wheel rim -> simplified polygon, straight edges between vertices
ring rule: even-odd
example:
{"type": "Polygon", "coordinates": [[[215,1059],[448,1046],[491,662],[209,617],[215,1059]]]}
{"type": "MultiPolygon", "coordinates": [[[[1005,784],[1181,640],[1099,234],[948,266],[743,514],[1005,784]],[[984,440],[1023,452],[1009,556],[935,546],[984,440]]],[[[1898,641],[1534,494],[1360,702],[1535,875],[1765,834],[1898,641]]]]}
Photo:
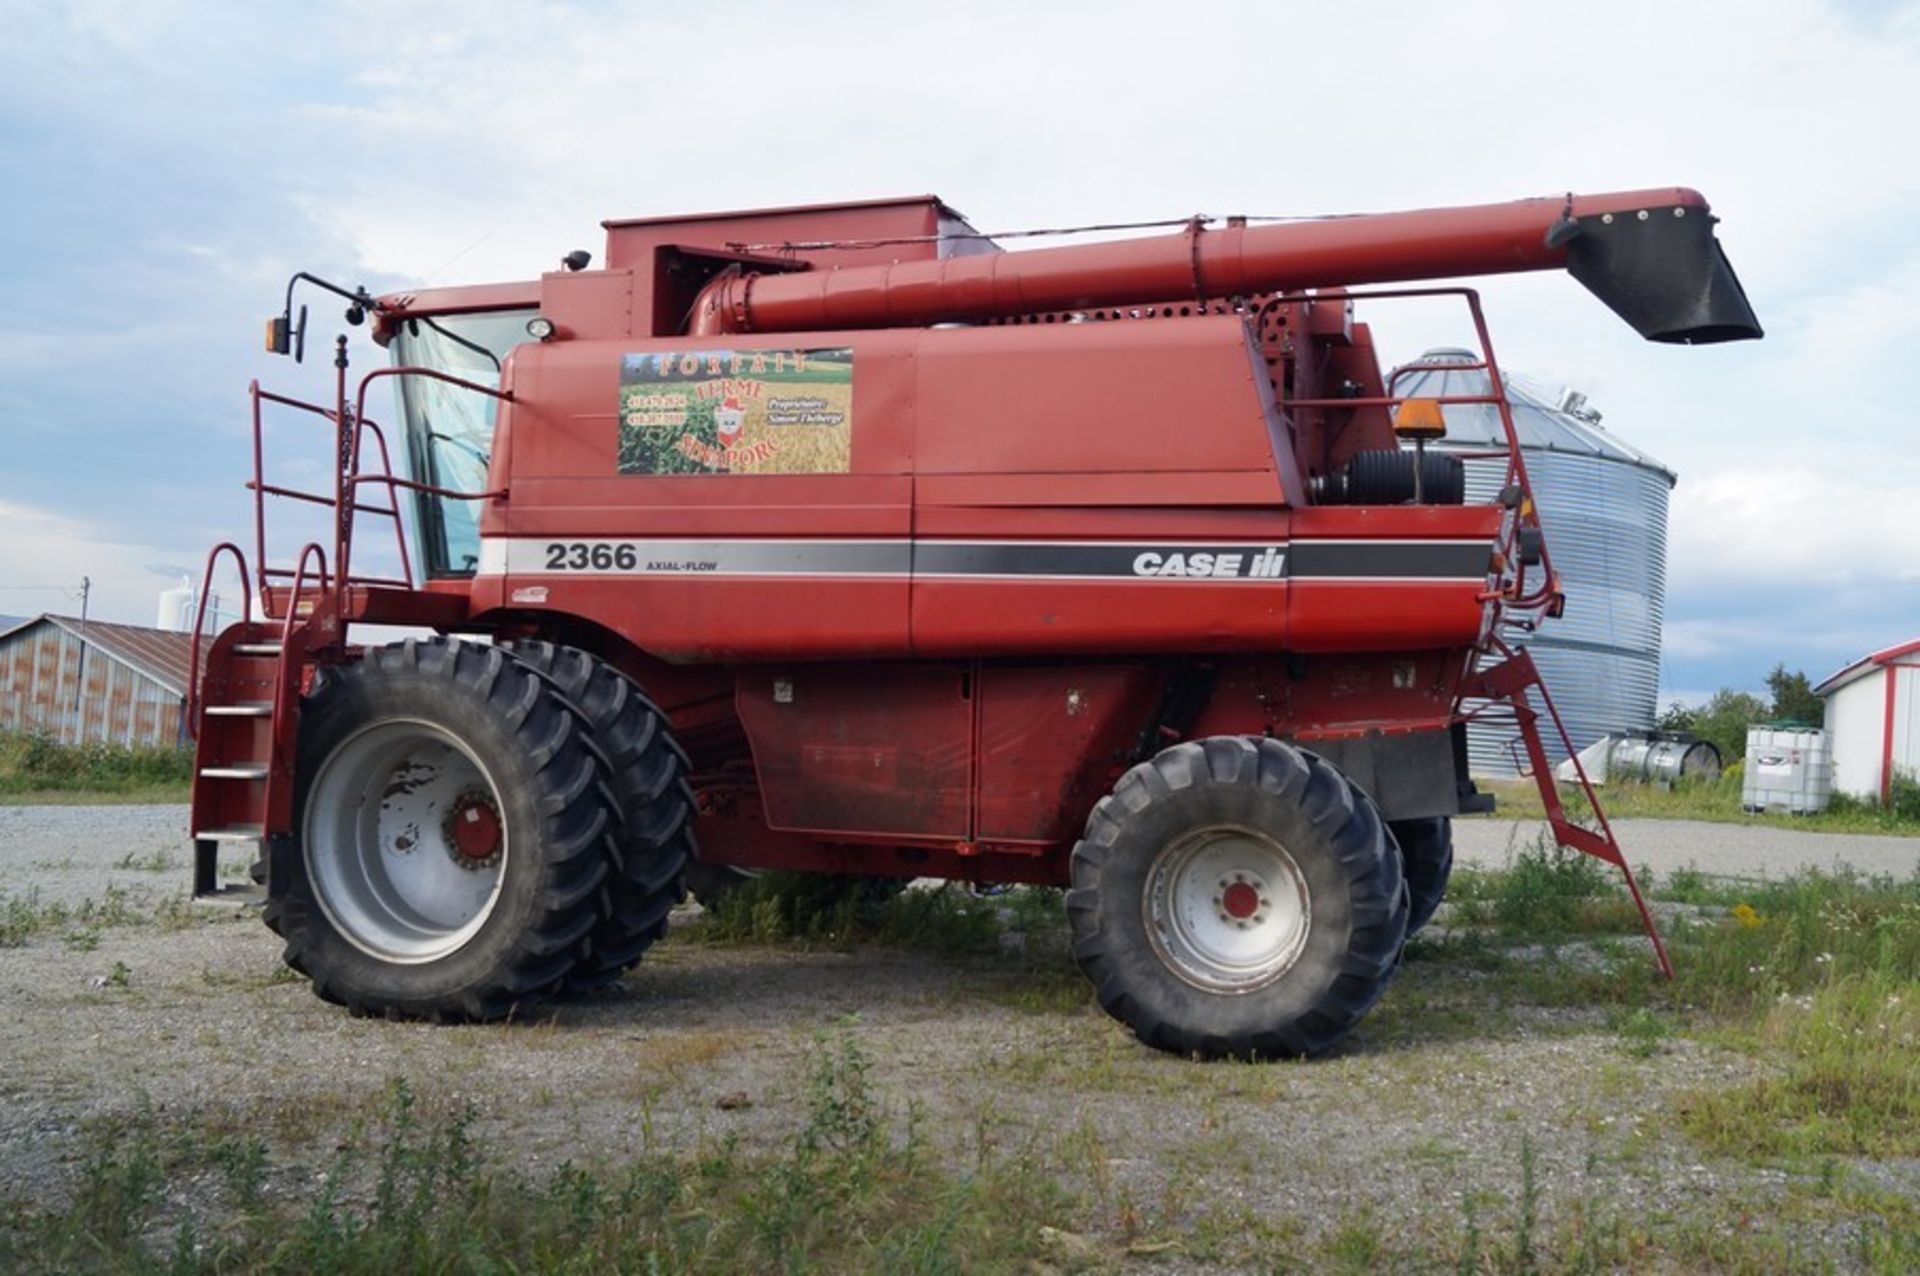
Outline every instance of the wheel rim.
{"type": "Polygon", "coordinates": [[[431,962],[458,950],[481,929],[498,901],[510,847],[498,789],[484,767],[455,737],[430,723],[392,719],[366,727],[339,744],[321,764],[308,795],[303,841],[306,868],[318,905],[336,930],[356,947],[383,960],[405,963],[431,962]]]}
{"type": "Polygon", "coordinates": [[[1311,929],[1310,891],[1298,864],[1277,840],[1256,830],[1233,825],[1201,829],[1165,847],[1151,869],[1146,891],[1147,929],[1157,955],[1184,981],[1210,992],[1248,993],[1279,979],[1297,960],[1311,929]]]}

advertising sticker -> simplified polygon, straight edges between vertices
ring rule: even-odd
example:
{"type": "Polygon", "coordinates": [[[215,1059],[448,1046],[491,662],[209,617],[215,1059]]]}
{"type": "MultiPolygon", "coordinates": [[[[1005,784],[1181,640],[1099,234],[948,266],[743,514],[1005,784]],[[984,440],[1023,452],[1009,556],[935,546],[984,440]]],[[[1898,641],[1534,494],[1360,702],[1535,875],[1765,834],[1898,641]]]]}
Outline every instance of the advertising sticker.
{"type": "Polygon", "coordinates": [[[620,383],[618,471],[635,475],[790,474],[846,473],[850,469],[853,379],[852,349],[840,347],[816,349],[679,351],[625,355],[620,383]]]}

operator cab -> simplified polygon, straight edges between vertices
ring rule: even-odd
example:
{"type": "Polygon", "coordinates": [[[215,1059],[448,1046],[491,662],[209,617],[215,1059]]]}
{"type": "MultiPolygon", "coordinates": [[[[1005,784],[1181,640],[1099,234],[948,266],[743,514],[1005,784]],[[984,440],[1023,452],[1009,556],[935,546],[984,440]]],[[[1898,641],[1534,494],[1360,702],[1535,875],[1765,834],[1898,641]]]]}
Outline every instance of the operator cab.
{"type": "MultiPolygon", "coordinates": [[[[431,487],[470,492],[486,490],[499,399],[425,376],[396,377],[411,473],[416,480],[431,487]]],[[[499,385],[502,365],[514,347],[529,340],[526,324],[538,311],[530,308],[403,318],[395,324],[391,344],[394,366],[424,368],[483,385],[499,385]]],[[[415,518],[429,579],[473,576],[479,561],[478,502],[415,491],[415,518]]]]}

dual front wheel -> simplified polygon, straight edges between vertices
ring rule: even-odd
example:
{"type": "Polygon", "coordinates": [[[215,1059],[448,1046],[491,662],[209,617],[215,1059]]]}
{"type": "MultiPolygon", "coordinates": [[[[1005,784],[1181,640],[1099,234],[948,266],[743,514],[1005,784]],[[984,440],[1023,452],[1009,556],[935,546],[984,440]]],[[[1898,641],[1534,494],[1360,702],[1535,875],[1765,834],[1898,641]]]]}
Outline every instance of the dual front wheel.
{"type": "Polygon", "coordinates": [[[563,988],[591,988],[616,978],[663,930],[692,850],[684,757],[667,734],[661,716],[628,679],[584,653],[541,643],[504,647],[439,640],[377,648],[356,664],[322,671],[302,709],[293,837],[275,844],[267,922],[284,938],[286,962],[309,977],[317,994],[360,1012],[435,1019],[494,1019],[563,988]]]}

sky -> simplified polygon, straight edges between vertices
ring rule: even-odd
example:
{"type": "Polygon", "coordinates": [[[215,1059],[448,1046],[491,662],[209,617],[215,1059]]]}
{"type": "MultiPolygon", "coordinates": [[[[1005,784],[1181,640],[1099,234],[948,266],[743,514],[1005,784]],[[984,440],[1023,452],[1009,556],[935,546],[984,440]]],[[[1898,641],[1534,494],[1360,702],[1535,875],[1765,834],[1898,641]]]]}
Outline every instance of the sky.
{"type": "MultiPolygon", "coordinates": [[[[602,218],[936,192],[988,230],[1227,213],[1353,212],[1677,184],[1704,191],[1768,338],[1692,349],[1645,344],[1564,274],[1513,276],[1480,282],[1503,366],[1584,391],[1609,428],[1674,469],[1663,698],[1696,699],[1721,686],[1756,688],[1776,661],[1820,677],[1862,653],[1920,634],[1920,408],[1912,401],[1920,322],[1920,3],[1800,0],[1571,6],[1530,3],[895,4],[647,3],[278,4],[0,0],[0,614],[74,611],[83,574],[94,616],[151,624],[159,591],[200,570],[210,543],[251,538],[246,383],[321,394],[325,359],[297,367],[259,352],[261,327],[296,269],[384,290],[534,277],[576,246],[602,253],[602,218]]],[[[1469,336],[1431,316],[1373,314],[1388,361],[1469,336]]],[[[268,432],[272,476],[311,483],[326,473],[323,441],[288,424],[268,432]]],[[[385,357],[361,336],[353,356],[364,369],[385,357]]]]}

